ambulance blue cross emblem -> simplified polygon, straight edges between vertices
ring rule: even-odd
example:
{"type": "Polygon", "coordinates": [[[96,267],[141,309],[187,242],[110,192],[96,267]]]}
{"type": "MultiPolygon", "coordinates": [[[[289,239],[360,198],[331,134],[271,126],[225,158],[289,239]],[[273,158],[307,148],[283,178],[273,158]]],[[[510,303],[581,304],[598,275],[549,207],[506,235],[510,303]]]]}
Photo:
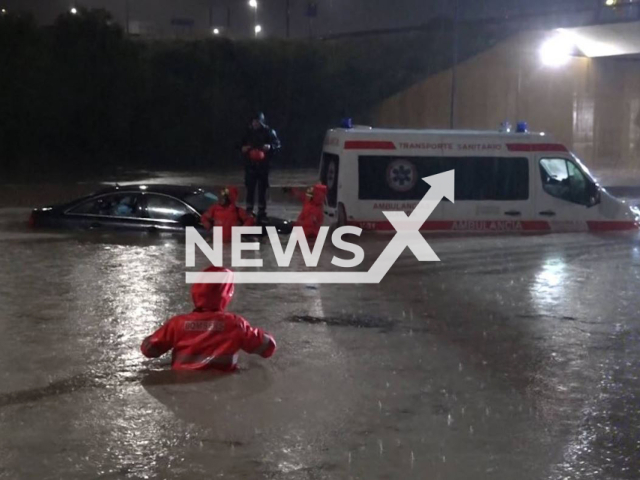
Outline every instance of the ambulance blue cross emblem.
{"type": "Polygon", "coordinates": [[[411,190],[415,185],[418,177],[415,165],[407,159],[400,159],[393,162],[388,166],[386,174],[388,186],[397,192],[405,192],[411,190]]]}

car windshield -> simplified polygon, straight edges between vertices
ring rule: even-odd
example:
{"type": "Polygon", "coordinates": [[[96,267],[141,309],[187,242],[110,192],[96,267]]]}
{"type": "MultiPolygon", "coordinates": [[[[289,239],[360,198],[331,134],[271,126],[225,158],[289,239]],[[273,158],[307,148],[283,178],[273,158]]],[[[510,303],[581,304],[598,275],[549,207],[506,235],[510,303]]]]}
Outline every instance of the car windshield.
{"type": "Polygon", "coordinates": [[[217,202],[218,198],[215,194],[207,191],[199,191],[183,198],[184,202],[190,205],[200,213],[204,213],[210,206],[217,202]]]}

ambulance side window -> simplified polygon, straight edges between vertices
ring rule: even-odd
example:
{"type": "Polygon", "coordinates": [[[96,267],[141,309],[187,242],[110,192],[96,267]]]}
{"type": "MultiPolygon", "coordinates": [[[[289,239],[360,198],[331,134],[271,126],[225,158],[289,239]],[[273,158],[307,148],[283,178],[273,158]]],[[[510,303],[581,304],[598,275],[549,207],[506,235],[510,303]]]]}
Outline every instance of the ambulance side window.
{"type": "Polygon", "coordinates": [[[383,156],[359,156],[358,198],[362,200],[418,200],[424,197],[429,188],[422,178],[434,175],[451,170],[455,170],[455,201],[510,201],[527,200],[529,196],[529,163],[526,157],[511,158],[495,157],[405,157],[383,156]]]}
{"type": "Polygon", "coordinates": [[[476,157],[445,157],[440,160],[440,164],[443,171],[455,169],[455,199],[462,201],[508,201],[527,200],[529,196],[529,166],[527,158],[476,157]]]}
{"type": "Polygon", "coordinates": [[[544,191],[550,195],[572,203],[587,205],[589,204],[589,181],[580,169],[571,161],[561,158],[545,158],[540,160],[540,171],[542,183],[544,191]]]}

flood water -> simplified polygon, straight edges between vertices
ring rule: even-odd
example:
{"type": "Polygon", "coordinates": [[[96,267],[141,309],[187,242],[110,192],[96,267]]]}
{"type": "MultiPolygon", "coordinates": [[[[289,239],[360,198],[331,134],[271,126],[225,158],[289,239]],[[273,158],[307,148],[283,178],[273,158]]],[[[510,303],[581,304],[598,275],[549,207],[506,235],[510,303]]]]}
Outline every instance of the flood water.
{"type": "MultiPolygon", "coordinates": [[[[148,361],[139,352],[140,341],[170,316],[193,309],[184,279],[184,241],[179,235],[33,231],[24,226],[29,208],[17,201],[0,212],[0,478],[81,479],[110,478],[357,479],[630,479],[639,477],[640,453],[640,238],[638,233],[513,236],[433,237],[428,240],[442,262],[419,264],[407,250],[380,285],[239,285],[230,309],[276,336],[279,348],[272,359],[241,356],[239,373],[227,375],[171,373],[165,359],[148,361]]],[[[370,234],[362,240],[368,257],[382,250],[390,237],[370,234]]],[[[51,192],[24,191],[22,198],[53,196],[51,192]]]]}

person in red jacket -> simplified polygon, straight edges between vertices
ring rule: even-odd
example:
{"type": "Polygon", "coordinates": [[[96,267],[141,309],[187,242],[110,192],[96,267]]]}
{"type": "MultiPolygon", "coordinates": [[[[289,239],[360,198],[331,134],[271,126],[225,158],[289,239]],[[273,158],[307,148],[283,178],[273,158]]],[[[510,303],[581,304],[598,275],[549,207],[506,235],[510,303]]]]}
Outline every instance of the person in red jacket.
{"type": "Polygon", "coordinates": [[[222,190],[220,198],[218,202],[210,207],[201,217],[201,221],[204,227],[208,230],[215,226],[221,226],[223,229],[223,241],[227,242],[231,240],[232,236],[232,227],[237,226],[251,226],[255,225],[255,221],[252,215],[250,215],[243,209],[237,206],[236,203],[238,196],[238,191],[236,187],[228,187],[222,190]]]}
{"type": "Polygon", "coordinates": [[[209,267],[204,272],[220,272],[226,274],[228,278],[227,282],[218,284],[198,283],[192,285],[191,292],[195,308],[191,313],[175,316],[142,342],[141,351],[147,358],[157,358],[172,349],[172,370],[214,370],[228,372],[236,370],[237,366],[238,354],[240,350],[267,358],[272,356],[276,349],[276,343],[273,337],[258,328],[254,328],[241,316],[225,311],[234,294],[233,273],[229,268],[209,267]]]}
{"type": "Polygon", "coordinates": [[[317,184],[312,187],[310,187],[304,191],[300,189],[285,189],[292,193],[297,198],[303,202],[303,207],[297,219],[292,226],[301,226],[307,238],[316,238],[324,221],[324,202],[327,192],[327,187],[321,184],[317,184]]]}

